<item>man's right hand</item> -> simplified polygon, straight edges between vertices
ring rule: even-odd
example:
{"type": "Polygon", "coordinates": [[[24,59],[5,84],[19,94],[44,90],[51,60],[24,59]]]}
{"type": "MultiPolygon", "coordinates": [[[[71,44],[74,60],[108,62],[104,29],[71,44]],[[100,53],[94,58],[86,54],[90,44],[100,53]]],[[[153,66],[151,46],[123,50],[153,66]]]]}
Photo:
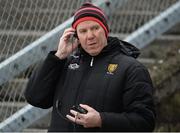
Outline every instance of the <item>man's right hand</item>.
{"type": "Polygon", "coordinates": [[[75,29],[71,28],[67,28],[69,29],[66,29],[61,37],[58,45],[58,49],[56,53],[54,54],[61,59],[64,59],[68,57],[66,56],[68,56],[77,48],[79,43],[78,44],[78,39],[76,39],[73,43],[73,45],[71,41],[70,43],[69,40],[70,36],[74,34],[75,33],[75,29]]]}

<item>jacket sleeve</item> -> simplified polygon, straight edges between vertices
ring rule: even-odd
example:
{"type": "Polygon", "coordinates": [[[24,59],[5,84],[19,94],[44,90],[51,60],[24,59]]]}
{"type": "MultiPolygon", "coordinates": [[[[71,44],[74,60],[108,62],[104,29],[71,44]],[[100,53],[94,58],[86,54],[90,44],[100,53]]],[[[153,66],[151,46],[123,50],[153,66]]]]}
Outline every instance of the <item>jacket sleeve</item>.
{"type": "Polygon", "coordinates": [[[153,131],[155,126],[155,110],[153,96],[153,87],[151,79],[149,74],[147,70],[144,66],[137,66],[133,65],[127,70],[126,77],[126,82],[125,87],[123,93],[123,110],[125,110],[121,113],[114,113],[104,112],[100,113],[102,120],[102,129],[108,130],[113,131],[111,130],[118,131],[153,131]]]}
{"type": "Polygon", "coordinates": [[[55,54],[55,51],[53,51],[49,53],[45,60],[37,70],[33,72],[32,76],[30,78],[28,83],[24,94],[26,99],[28,103],[34,106],[42,108],[49,108],[52,106],[53,102],[54,91],[56,86],[56,83],[60,76],[61,72],[66,60],[61,60],[53,54],[55,54]]]}

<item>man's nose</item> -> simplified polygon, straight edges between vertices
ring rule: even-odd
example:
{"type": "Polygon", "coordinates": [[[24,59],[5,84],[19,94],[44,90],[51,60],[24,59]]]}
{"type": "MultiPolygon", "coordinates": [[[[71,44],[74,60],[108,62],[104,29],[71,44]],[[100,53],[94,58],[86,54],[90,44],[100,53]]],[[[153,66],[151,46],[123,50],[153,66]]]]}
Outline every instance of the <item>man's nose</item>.
{"type": "Polygon", "coordinates": [[[94,33],[93,32],[89,30],[87,35],[88,37],[88,39],[93,39],[94,37],[94,33]]]}

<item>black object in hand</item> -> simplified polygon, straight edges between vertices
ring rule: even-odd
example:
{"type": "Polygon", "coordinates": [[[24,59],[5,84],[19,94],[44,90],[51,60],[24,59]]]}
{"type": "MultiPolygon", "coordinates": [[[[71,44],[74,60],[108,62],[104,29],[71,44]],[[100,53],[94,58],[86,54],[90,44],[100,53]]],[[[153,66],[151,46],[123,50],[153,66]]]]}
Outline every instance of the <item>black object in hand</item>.
{"type": "Polygon", "coordinates": [[[88,111],[80,106],[81,105],[75,105],[71,108],[74,110],[78,112],[83,114],[87,114],[88,111]]]}

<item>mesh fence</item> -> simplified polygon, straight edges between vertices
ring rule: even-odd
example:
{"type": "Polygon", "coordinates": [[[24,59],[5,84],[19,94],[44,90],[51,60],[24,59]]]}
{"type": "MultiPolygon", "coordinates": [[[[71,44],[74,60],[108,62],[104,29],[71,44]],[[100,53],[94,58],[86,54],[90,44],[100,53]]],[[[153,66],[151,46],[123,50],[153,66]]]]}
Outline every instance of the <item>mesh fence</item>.
{"type": "MultiPolygon", "coordinates": [[[[78,8],[86,0],[0,0],[0,63],[6,59],[37,39],[42,36],[47,32],[59,25],[72,16],[74,10],[78,8]]],[[[126,36],[131,33],[150,20],[166,9],[173,4],[179,0],[126,0],[126,2],[121,6],[109,15],[109,23],[112,34],[118,35],[122,39],[126,36]]],[[[24,90],[29,77],[35,66],[33,63],[27,70],[20,74],[15,78],[7,83],[0,86],[0,122],[4,120],[22,107],[27,104],[23,95],[24,90]]]]}

